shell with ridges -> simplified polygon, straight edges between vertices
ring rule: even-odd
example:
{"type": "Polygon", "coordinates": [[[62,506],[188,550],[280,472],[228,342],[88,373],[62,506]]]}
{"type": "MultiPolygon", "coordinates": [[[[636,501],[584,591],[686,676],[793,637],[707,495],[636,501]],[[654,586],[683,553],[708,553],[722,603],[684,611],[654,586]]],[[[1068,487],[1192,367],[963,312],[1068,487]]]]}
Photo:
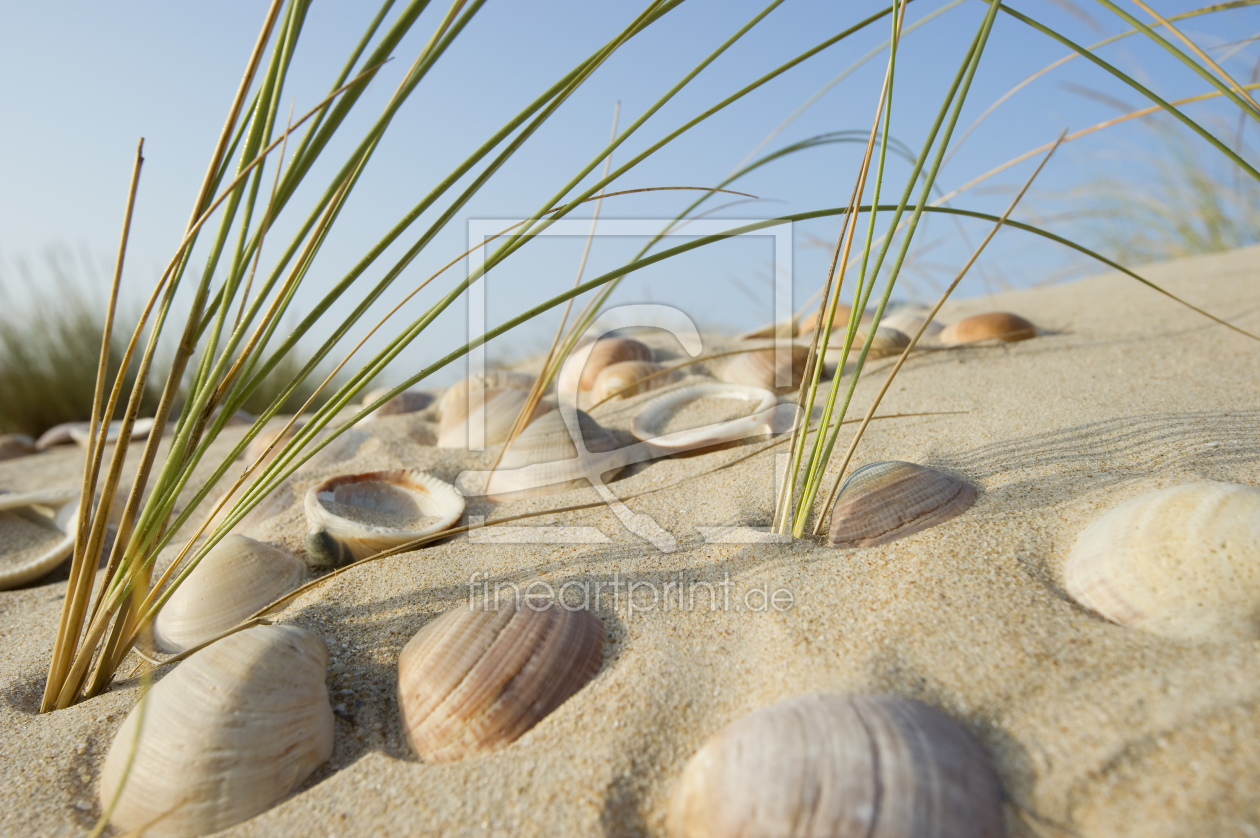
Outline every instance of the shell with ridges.
{"type": "Polygon", "coordinates": [[[528,373],[497,369],[492,369],[474,377],[462,379],[446,390],[439,400],[438,409],[443,416],[456,402],[462,402],[467,405],[470,386],[477,383],[482,388],[511,389],[528,391],[533,387],[538,377],[528,373]]]}
{"type": "Polygon", "coordinates": [[[486,488],[487,498],[496,502],[536,497],[589,486],[591,475],[607,475],[620,471],[624,464],[615,459],[616,440],[592,418],[582,410],[575,410],[576,420],[586,451],[580,456],[561,410],[553,410],[531,423],[504,453],[486,488]]]}
{"type": "Polygon", "coordinates": [[[943,712],[917,701],[891,696],[844,696],[815,694],[796,697],[757,711],[726,726],[690,759],[671,796],[666,826],[671,838],[862,836],[866,838],[998,838],[1005,835],[1000,786],[985,749],[943,712]]]}
{"type": "Polygon", "coordinates": [[[1036,327],[1029,321],[1015,314],[1004,312],[990,312],[962,319],[945,328],[939,335],[940,342],[949,345],[955,345],[993,339],[1008,342],[1030,339],[1037,335],[1036,327]]]}
{"type": "Polygon", "coordinates": [[[70,556],[73,550],[78,519],[79,492],[72,490],[46,490],[26,493],[0,493],[0,590],[6,590],[36,579],[53,570],[70,556]]]}
{"type": "Polygon", "coordinates": [[[976,499],[976,488],[969,483],[934,469],[907,462],[889,461],[869,464],[858,469],[847,479],[840,492],[833,510],[828,539],[833,547],[866,547],[884,544],[942,523],[966,511],[976,499]]]}
{"type": "Polygon", "coordinates": [[[229,534],[207,553],[161,608],[153,624],[154,637],[159,647],[168,652],[178,653],[211,639],[236,625],[279,597],[297,588],[307,580],[307,568],[300,559],[282,550],[239,534],[229,534]]]}
{"type": "Polygon", "coordinates": [[[767,389],[735,384],[705,383],[675,390],[653,399],[643,406],[632,421],[631,431],[638,439],[651,442],[655,447],[668,451],[685,451],[762,435],[772,432],[772,412],[778,403],[775,395],[767,389]],[[664,429],[670,417],[685,406],[700,399],[708,398],[732,402],[741,406],[742,418],[666,433],[664,429]]]}
{"type": "MultiPolygon", "coordinates": [[[[470,403],[474,413],[480,409],[483,425],[479,448],[504,442],[529,398],[529,392],[522,389],[487,388],[472,391],[471,397],[452,402],[442,414],[439,429],[437,447],[467,449],[470,443],[469,411],[470,403]]],[[[551,409],[549,404],[540,399],[531,417],[531,422],[551,409]]],[[[473,443],[477,442],[477,434],[473,434],[473,443]]]]}
{"type": "Polygon", "coordinates": [[[792,344],[783,355],[781,362],[776,347],[771,347],[735,355],[720,371],[719,377],[722,381],[767,389],[777,393],[791,391],[800,387],[809,351],[807,346],[792,344]],[[780,385],[780,378],[786,383],[780,385]]]}
{"type": "Polygon", "coordinates": [[[404,731],[413,750],[428,762],[448,762],[505,748],[580,690],[601,666],[605,632],[601,621],[588,611],[550,603],[540,607],[529,601],[459,607],[430,622],[406,644],[399,658],[398,698],[404,731]]]}
{"type": "Polygon", "coordinates": [[[1206,482],[1176,486],[1139,495],[1105,513],[1080,533],[1063,569],[1064,587],[1075,600],[1115,623],[1173,639],[1196,642],[1260,640],[1260,488],[1230,483],[1206,482]]]}
{"type": "Polygon", "coordinates": [[[142,831],[147,836],[199,836],[218,831],[257,815],[277,803],[333,753],[334,721],[325,683],[328,655],[324,640],[301,628],[284,625],[260,625],[234,634],[190,656],[148,692],[147,706],[134,709],[118,730],[101,772],[100,799],[106,808],[117,790],[133,747],[138,725],[142,725],[132,767],[110,822],[121,829],[142,831]]]}
{"type": "Polygon", "coordinates": [[[596,379],[601,371],[610,365],[627,361],[652,361],[652,350],[641,342],[629,338],[605,337],[595,342],[581,346],[574,350],[566,360],[558,377],[557,388],[560,393],[574,393],[593,390],[596,379]]]}
{"type": "Polygon", "coordinates": [[[673,373],[656,374],[666,369],[663,365],[650,361],[626,361],[612,364],[602,369],[596,378],[593,390],[593,396],[596,401],[601,401],[617,393],[621,394],[617,397],[624,399],[662,387],[671,382],[673,373]]]}
{"type": "Polygon", "coordinates": [[[424,536],[440,532],[453,526],[464,512],[464,497],[452,486],[419,470],[388,470],[333,477],[310,488],[305,496],[304,505],[308,526],[306,545],[311,563],[317,567],[341,566],[424,536]]]}

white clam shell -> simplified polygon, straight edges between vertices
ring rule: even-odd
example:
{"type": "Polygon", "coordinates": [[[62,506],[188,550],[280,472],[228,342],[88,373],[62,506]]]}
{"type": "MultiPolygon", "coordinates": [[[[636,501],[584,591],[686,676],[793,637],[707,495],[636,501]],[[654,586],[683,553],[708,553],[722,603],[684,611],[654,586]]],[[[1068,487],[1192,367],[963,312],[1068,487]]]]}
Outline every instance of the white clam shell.
{"type": "Polygon", "coordinates": [[[449,529],[464,514],[464,497],[452,486],[419,470],[388,470],[337,476],[311,487],[305,496],[304,507],[308,524],[306,543],[311,563],[317,567],[340,566],[422,537],[449,529]]]}
{"type": "Polygon", "coordinates": [[[498,467],[490,477],[485,491],[488,498],[496,502],[541,496],[588,486],[592,476],[615,474],[625,465],[616,456],[616,440],[585,412],[574,409],[575,422],[584,444],[584,449],[580,454],[561,410],[553,410],[531,423],[504,453],[498,467]]]}
{"type": "MultiPolygon", "coordinates": [[[[516,421],[529,399],[529,392],[523,389],[487,388],[472,389],[469,398],[458,400],[448,405],[441,418],[437,443],[437,447],[467,449],[472,445],[479,449],[506,441],[516,421]],[[481,422],[479,434],[477,422],[481,422]]],[[[551,406],[541,399],[532,414],[531,421],[547,412],[551,406]]]]}
{"type": "MultiPolygon", "coordinates": [[[[90,422],[72,423],[67,428],[71,440],[81,447],[86,448],[90,440],[90,422]]],[[[146,439],[155,425],[155,420],[151,418],[139,418],[134,421],[130,437],[130,443],[146,439]]],[[[106,432],[106,443],[116,442],[122,430],[122,420],[115,420],[110,423],[106,432]]]]}
{"type": "Polygon", "coordinates": [[[237,534],[229,534],[208,552],[162,607],[153,623],[154,637],[159,647],[168,652],[178,653],[194,647],[233,627],[279,597],[297,588],[308,579],[307,567],[300,559],[268,544],[237,534]]]}
{"type": "Polygon", "coordinates": [[[858,836],[865,838],[999,838],[1004,835],[1001,790],[985,749],[944,713],[920,702],[891,696],[814,695],[799,696],[757,711],[724,727],[689,762],[674,788],[666,825],[670,838],[696,838],[858,836]]]}
{"type": "Polygon", "coordinates": [[[0,493],[0,590],[6,590],[38,578],[51,571],[67,559],[73,551],[78,520],[79,492],[71,490],[46,490],[26,493],[0,493]]]}
{"type": "Polygon", "coordinates": [[[134,749],[134,761],[110,821],[120,829],[141,831],[147,836],[200,836],[215,832],[257,815],[277,803],[333,753],[334,723],[325,683],[328,655],[324,640],[303,629],[284,625],[260,625],[234,634],[189,657],[149,691],[146,706],[134,709],[118,730],[102,769],[99,794],[103,807],[107,807],[117,791],[134,749]]]}
{"type": "Polygon", "coordinates": [[[977,493],[974,486],[951,475],[920,465],[898,461],[869,463],[853,472],[842,487],[834,507],[828,540],[835,547],[866,547],[884,544],[940,524],[966,511],[974,501],[977,493]]]}
{"type": "Polygon", "coordinates": [[[704,383],[675,390],[653,399],[644,405],[633,419],[631,429],[636,438],[647,442],[664,451],[685,451],[762,435],[776,431],[777,399],[768,389],[736,384],[704,383]],[[701,400],[718,400],[728,403],[742,415],[738,418],[666,433],[669,421],[682,410],[701,400]]]}
{"type": "Polygon", "coordinates": [[[663,387],[673,380],[673,373],[664,373],[665,366],[651,361],[626,361],[612,364],[601,370],[595,380],[593,391],[593,399],[599,403],[613,396],[619,399],[627,399],[639,394],[663,387]]]}
{"type": "Polygon", "coordinates": [[[454,403],[463,402],[467,411],[468,395],[471,388],[474,392],[484,388],[511,389],[529,391],[535,384],[537,377],[529,373],[501,370],[489,370],[481,374],[458,381],[444,392],[438,402],[438,410],[443,417],[454,403]]]}
{"type": "Polygon", "coordinates": [[[557,380],[557,388],[560,393],[574,393],[593,390],[598,375],[606,366],[627,361],[649,361],[653,359],[651,349],[639,341],[628,338],[607,337],[578,347],[566,359],[557,380]]]}
{"type": "Polygon", "coordinates": [[[1140,494],[1105,513],[1080,533],[1063,569],[1064,588],[1074,599],[1112,622],[1172,639],[1195,642],[1260,640],[1260,487],[1204,481],[1140,494]]]}
{"type": "Polygon", "coordinates": [[[806,345],[792,344],[781,353],[774,347],[742,353],[730,359],[720,371],[718,377],[725,382],[768,389],[777,393],[794,391],[801,385],[809,350],[806,345]]]}

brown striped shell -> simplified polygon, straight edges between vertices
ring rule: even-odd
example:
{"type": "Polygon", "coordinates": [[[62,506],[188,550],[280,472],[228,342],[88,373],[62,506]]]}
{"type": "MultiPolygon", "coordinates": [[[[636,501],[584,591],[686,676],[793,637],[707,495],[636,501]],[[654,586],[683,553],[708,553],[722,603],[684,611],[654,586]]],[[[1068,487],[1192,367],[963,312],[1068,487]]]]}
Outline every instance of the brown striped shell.
{"type": "Polygon", "coordinates": [[[782,355],[773,347],[739,354],[735,356],[720,370],[719,377],[722,381],[767,389],[777,393],[789,392],[800,388],[809,351],[807,346],[791,344],[782,355]]]}
{"type": "Polygon", "coordinates": [[[612,458],[618,443],[613,437],[585,412],[575,409],[576,423],[586,449],[585,453],[579,455],[561,410],[552,410],[529,425],[504,453],[498,467],[490,477],[485,490],[489,499],[496,502],[536,497],[589,486],[591,476],[616,474],[624,464],[612,458]]]}
{"type": "MultiPolygon", "coordinates": [[[[466,449],[471,448],[480,449],[506,441],[521,411],[528,401],[529,391],[522,389],[494,388],[474,389],[469,397],[448,404],[441,417],[437,443],[438,447],[466,449]],[[480,413],[480,431],[475,423],[470,426],[469,419],[470,402],[474,418],[480,413]]],[[[532,414],[531,421],[546,413],[552,407],[541,399],[532,414]]]]}
{"type": "Polygon", "coordinates": [[[145,704],[135,707],[119,729],[101,770],[100,799],[106,809],[122,784],[122,792],[109,820],[117,827],[149,836],[199,836],[213,833],[257,815],[280,801],[333,753],[334,721],[325,683],[328,655],[324,640],[306,630],[287,625],[259,625],[234,634],[192,655],[150,689],[145,704]],[[134,750],[129,774],[121,783],[134,750]]]}
{"type": "Polygon", "coordinates": [[[864,838],[1001,838],[1004,834],[1001,788],[985,749],[943,712],[917,701],[890,696],[812,694],[788,699],[732,722],[711,738],[687,764],[672,793],[666,824],[670,838],[699,838],[857,836],[864,838]]]}
{"type": "Polygon", "coordinates": [[[593,389],[593,398],[597,401],[602,401],[615,394],[619,394],[617,398],[624,399],[662,387],[671,382],[673,378],[673,373],[662,373],[664,366],[651,361],[625,361],[606,366],[596,377],[593,389]]]}
{"type": "Polygon", "coordinates": [[[529,602],[474,603],[448,612],[429,623],[406,644],[399,658],[398,699],[404,731],[413,750],[428,762],[449,762],[501,749],[519,738],[583,687],[601,666],[605,631],[599,619],[584,609],[572,609],[552,602],[542,605],[529,602]]]}
{"type": "Polygon", "coordinates": [[[1172,639],[1193,642],[1246,641],[1260,640],[1260,487],[1205,481],[1140,494],[1105,513],[1080,533],[1063,569],[1064,588],[1074,599],[1112,622],[1172,639]]]}
{"type": "Polygon", "coordinates": [[[557,388],[560,393],[574,393],[593,390],[598,375],[606,366],[627,361],[652,361],[652,350],[641,342],[629,338],[607,337],[575,349],[566,360],[558,377],[557,388]]]}
{"type": "Polygon", "coordinates": [[[966,511],[976,499],[976,489],[971,484],[937,470],[907,462],[889,461],[869,464],[858,469],[846,480],[835,503],[828,539],[830,544],[837,547],[869,547],[887,543],[940,524],[966,511]]]}
{"type": "Polygon", "coordinates": [[[986,340],[998,340],[1006,342],[1012,342],[1034,338],[1037,334],[1036,327],[1029,321],[1015,314],[1004,312],[991,312],[962,319],[945,328],[939,335],[939,341],[947,345],[955,345],[986,340]]]}

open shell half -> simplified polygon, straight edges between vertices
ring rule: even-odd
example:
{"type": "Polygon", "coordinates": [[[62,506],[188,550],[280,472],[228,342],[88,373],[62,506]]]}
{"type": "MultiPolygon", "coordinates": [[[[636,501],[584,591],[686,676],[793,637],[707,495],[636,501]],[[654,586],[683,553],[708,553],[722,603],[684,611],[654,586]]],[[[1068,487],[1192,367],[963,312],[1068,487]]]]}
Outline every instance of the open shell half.
{"type": "Polygon", "coordinates": [[[71,490],[48,490],[23,493],[0,493],[0,590],[6,590],[38,578],[51,571],[68,558],[73,551],[78,518],[79,492],[71,490]]]}
{"type": "Polygon", "coordinates": [[[704,383],[675,390],[653,399],[643,406],[633,420],[631,429],[635,437],[664,451],[681,452],[763,435],[775,431],[776,396],[768,389],[738,384],[704,383]]]}

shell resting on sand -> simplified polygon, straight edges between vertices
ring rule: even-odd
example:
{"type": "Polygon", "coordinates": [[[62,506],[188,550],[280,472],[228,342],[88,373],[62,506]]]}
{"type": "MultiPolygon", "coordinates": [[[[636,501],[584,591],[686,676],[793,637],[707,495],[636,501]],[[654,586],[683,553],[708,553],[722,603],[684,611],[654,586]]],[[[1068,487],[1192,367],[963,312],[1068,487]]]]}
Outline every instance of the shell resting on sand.
{"type": "Polygon", "coordinates": [[[575,349],[566,360],[558,377],[557,388],[560,393],[574,393],[593,390],[598,374],[605,368],[614,364],[629,361],[651,361],[653,357],[651,349],[639,341],[628,338],[607,337],[575,349]]]}
{"type": "Polygon", "coordinates": [[[1036,327],[1029,321],[1017,315],[1005,312],[991,312],[962,319],[945,328],[939,335],[939,339],[943,344],[954,345],[992,339],[1008,342],[1014,342],[1035,337],[1037,333],[1036,327]]]}
{"type": "Polygon", "coordinates": [[[1260,640],[1260,488],[1236,484],[1205,482],[1171,487],[1139,495],[1105,513],[1080,533],[1063,569],[1064,588],[1075,600],[1115,623],[1177,640],[1199,642],[1260,640]]]}
{"type": "Polygon", "coordinates": [[[624,399],[665,386],[672,381],[674,373],[665,373],[663,365],[650,361],[624,361],[607,366],[597,375],[593,389],[593,398],[597,401],[603,401],[611,396],[624,399]]]}
{"type": "Polygon", "coordinates": [[[35,440],[28,435],[15,433],[0,435],[0,461],[26,456],[36,453],[35,440]]]}
{"type": "Polygon", "coordinates": [[[675,786],[666,825],[671,838],[734,838],[738,836],[904,838],[1000,838],[1004,833],[1000,786],[984,748],[945,714],[917,701],[889,696],[843,696],[814,694],[793,698],[755,712],[724,727],[691,758],[675,786]]]}
{"type": "MultiPolygon", "coordinates": [[[[443,448],[467,449],[473,447],[480,449],[506,441],[520,413],[528,401],[529,391],[522,389],[486,387],[472,390],[468,397],[451,402],[442,413],[436,446],[443,448]],[[470,410],[475,420],[479,413],[480,426],[470,420],[470,410]]],[[[541,399],[533,412],[531,421],[546,413],[551,406],[541,399]]]]}
{"type": "Polygon", "coordinates": [[[464,498],[454,487],[418,470],[388,470],[334,477],[312,487],[305,496],[304,505],[308,526],[306,545],[312,565],[322,568],[344,565],[418,538],[450,528],[464,512],[464,498]]]}
{"type": "Polygon", "coordinates": [[[49,490],[37,492],[15,493],[0,493],[0,590],[6,590],[35,579],[51,571],[71,556],[74,547],[79,505],[79,492],[72,490],[49,490]]]}
{"type": "Polygon", "coordinates": [[[462,401],[467,407],[469,391],[484,388],[509,389],[529,391],[537,379],[533,374],[499,369],[490,369],[481,374],[460,380],[445,391],[438,402],[438,410],[443,417],[452,406],[462,401]]]}
{"type": "MultiPolygon", "coordinates": [[[[900,309],[881,320],[881,326],[895,329],[911,337],[916,333],[923,324],[930,310],[924,309],[900,309]]],[[[946,327],[940,322],[934,319],[923,332],[922,340],[927,341],[935,340],[946,327]]]]}
{"type": "Polygon", "coordinates": [[[307,568],[300,559],[284,551],[242,535],[229,534],[205,555],[192,572],[178,587],[159,612],[153,624],[154,640],[166,652],[179,653],[208,640],[239,623],[279,597],[297,588],[307,580],[307,568]]]}
{"type": "Polygon", "coordinates": [[[334,723],[325,683],[328,655],[324,640],[303,629],[285,625],[262,625],[238,632],[191,656],[148,691],[147,706],[134,709],[118,730],[101,772],[100,800],[107,807],[118,788],[134,745],[138,725],[142,725],[133,765],[110,821],[122,830],[138,830],[149,836],[200,836],[215,832],[261,813],[279,801],[333,753],[334,723]]]}
{"type": "Polygon", "coordinates": [[[499,467],[491,476],[485,490],[488,498],[496,502],[536,497],[589,486],[591,477],[619,472],[623,464],[615,458],[616,440],[585,412],[575,409],[575,421],[586,451],[580,454],[561,410],[553,410],[531,423],[503,454],[499,467]]]}
{"type": "Polygon", "coordinates": [[[907,462],[889,461],[869,464],[853,472],[842,487],[833,510],[828,540],[835,547],[866,547],[884,544],[942,523],[960,514],[970,507],[976,496],[976,489],[967,482],[934,469],[907,462]]]}
{"type": "MultiPolygon", "coordinates": [[[[433,396],[425,392],[413,390],[404,390],[384,403],[368,416],[365,421],[381,417],[417,412],[424,410],[434,401],[433,396]]],[[[388,387],[376,388],[364,395],[361,404],[365,408],[384,396],[392,389],[388,387]]]]}
{"type": "Polygon", "coordinates": [[[643,406],[633,419],[631,430],[635,437],[666,451],[686,451],[762,435],[782,429],[775,427],[773,410],[777,403],[774,394],[766,389],[737,384],[705,383],[671,391],[653,399],[643,406]],[[703,399],[718,401],[730,405],[741,415],[737,418],[693,428],[685,428],[666,432],[670,418],[689,405],[703,399]]]}
{"type": "Polygon", "coordinates": [[[507,747],[580,689],[601,667],[605,631],[599,619],[584,609],[572,609],[553,603],[543,606],[508,602],[457,608],[430,622],[405,645],[399,660],[398,698],[404,731],[413,750],[428,762],[449,762],[507,747]]]}
{"type": "Polygon", "coordinates": [[[740,354],[731,359],[719,372],[719,377],[722,381],[767,389],[777,393],[794,391],[801,386],[809,350],[807,346],[791,344],[782,355],[773,347],[740,354]]]}

